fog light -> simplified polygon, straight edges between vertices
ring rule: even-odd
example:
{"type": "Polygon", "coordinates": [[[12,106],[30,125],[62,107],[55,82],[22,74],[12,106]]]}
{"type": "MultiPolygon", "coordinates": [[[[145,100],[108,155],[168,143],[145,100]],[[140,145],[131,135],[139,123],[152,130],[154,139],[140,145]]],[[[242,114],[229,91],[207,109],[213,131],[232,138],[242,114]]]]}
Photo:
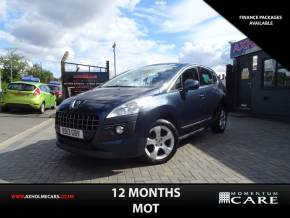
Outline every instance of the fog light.
{"type": "Polygon", "coordinates": [[[117,134],[123,134],[124,132],[124,127],[122,126],[116,126],[115,130],[117,134]]]}

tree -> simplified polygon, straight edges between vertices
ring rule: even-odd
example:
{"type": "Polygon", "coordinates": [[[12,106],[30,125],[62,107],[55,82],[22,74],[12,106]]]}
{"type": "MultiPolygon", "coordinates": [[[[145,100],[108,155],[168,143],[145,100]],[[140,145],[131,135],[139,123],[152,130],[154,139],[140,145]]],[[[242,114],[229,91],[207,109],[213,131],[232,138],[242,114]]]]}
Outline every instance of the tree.
{"type": "Polygon", "coordinates": [[[35,64],[31,67],[29,66],[28,61],[25,57],[18,54],[16,49],[9,49],[6,55],[2,56],[0,56],[0,64],[2,67],[1,71],[3,86],[7,83],[11,82],[11,70],[12,68],[12,73],[13,81],[20,80],[23,75],[32,75],[39,78],[42,83],[47,83],[54,80],[58,79],[54,78],[53,73],[47,70],[42,68],[39,64],[35,64]]]}
{"type": "Polygon", "coordinates": [[[24,74],[26,69],[28,68],[28,63],[24,56],[17,54],[16,49],[10,49],[5,56],[0,56],[0,63],[2,66],[2,71],[1,69],[2,76],[2,80],[5,82],[11,82],[11,69],[12,71],[12,80],[19,80],[22,74],[24,74]]]}
{"type": "Polygon", "coordinates": [[[52,72],[51,72],[47,70],[43,69],[42,68],[39,64],[34,64],[31,68],[27,70],[27,74],[30,75],[34,75],[32,76],[37,77],[39,78],[41,82],[45,83],[49,83],[51,81],[55,80],[55,79],[52,72]]]}

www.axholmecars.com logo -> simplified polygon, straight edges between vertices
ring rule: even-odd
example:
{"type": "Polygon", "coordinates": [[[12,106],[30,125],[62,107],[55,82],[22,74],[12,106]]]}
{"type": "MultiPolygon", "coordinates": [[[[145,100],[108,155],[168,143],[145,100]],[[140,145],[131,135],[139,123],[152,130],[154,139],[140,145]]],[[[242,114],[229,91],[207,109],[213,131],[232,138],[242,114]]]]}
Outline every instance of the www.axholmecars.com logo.
{"type": "Polygon", "coordinates": [[[262,205],[277,205],[278,203],[278,192],[267,192],[269,191],[261,192],[255,192],[251,191],[247,192],[242,191],[244,192],[219,192],[219,204],[231,204],[236,205],[240,204],[247,205],[245,204],[262,205]]]}

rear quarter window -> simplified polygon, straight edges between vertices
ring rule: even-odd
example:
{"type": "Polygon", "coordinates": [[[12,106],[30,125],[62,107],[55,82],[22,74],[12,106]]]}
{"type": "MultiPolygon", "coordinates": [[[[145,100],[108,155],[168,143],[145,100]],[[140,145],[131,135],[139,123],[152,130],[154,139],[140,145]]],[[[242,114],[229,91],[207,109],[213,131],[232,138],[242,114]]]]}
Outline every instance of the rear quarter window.
{"type": "Polygon", "coordinates": [[[213,78],[213,82],[214,84],[218,82],[218,77],[214,71],[212,71],[213,78]]]}
{"type": "Polygon", "coordinates": [[[48,86],[42,85],[39,87],[41,90],[41,91],[46,92],[50,92],[50,88],[48,86]]]}

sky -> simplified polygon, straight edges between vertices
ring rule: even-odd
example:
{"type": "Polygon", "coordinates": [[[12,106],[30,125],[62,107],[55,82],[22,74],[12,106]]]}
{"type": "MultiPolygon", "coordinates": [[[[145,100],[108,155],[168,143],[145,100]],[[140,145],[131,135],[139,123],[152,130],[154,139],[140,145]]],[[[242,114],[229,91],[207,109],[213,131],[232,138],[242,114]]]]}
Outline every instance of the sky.
{"type": "Polygon", "coordinates": [[[0,55],[6,54],[8,48],[17,48],[18,52],[26,57],[33,63],[42,64],[43,68],[51,70],[56,77],[60,77],[60,61],[65,51],[69,51],[68,61],[86,64],[105,66],[106,59],[110,61],[110,69],[113,70],[113,52],[112,45],[116,41],[116,64],[117,74],[129,69],[148,64],[170,62],[184,62],[200,64],[213,68],[219,73],[225,71],[225,65],[232,62],[229,57],[230,52],[229,41],[236,41],[246,38],[243,34],[228,22],[202,0],[65,0],[0,0],[0,55]]]}

